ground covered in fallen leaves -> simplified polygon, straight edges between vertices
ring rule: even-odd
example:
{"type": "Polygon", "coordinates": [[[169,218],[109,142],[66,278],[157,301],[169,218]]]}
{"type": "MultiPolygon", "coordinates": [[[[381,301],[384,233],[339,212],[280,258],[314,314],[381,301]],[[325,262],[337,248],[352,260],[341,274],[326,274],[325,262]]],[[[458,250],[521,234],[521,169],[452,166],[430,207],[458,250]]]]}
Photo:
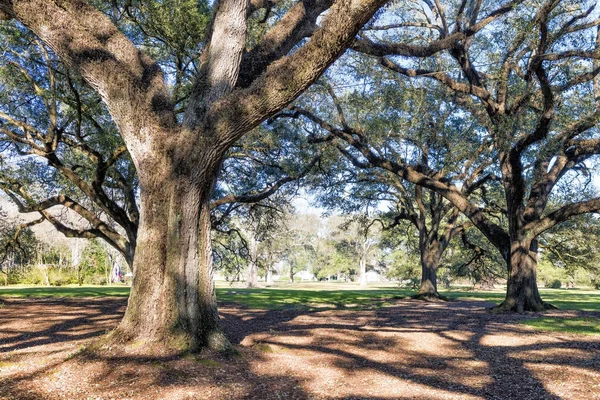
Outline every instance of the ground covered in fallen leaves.
{"type": "MultiPolygon", "coordinates": [[[[115,326],[124,312],[126,300],[122,298],[94,298],[90,299],[8,299],[0,301],[0,399],[372,399],[600,399],[600,335],[585,335],[538,331],[519,322],[539,315],[497,315],[486,312],[483,301],[424,302],[412,300],[398,300],[392,305],[374,309],[305,311],[295,310],[252,310],[233,304],[221,304],[220,311],[225,332],[239,351],[239,355],[226,357],[207,353],[174,357],[137,357],[117,351],[89,352],[85,348],[115,326]]],[[[544,315],[558,317],[599,317],[591,312],[553,311],[544,315]]]]}

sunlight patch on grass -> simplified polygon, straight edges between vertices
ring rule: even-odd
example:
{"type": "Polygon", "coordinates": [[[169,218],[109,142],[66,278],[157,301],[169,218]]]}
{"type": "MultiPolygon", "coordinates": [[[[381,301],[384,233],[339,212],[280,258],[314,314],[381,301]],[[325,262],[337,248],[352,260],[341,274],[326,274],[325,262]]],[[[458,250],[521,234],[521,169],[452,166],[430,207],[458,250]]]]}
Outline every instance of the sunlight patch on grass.
{"type": "Polygon", "coordinates": [[[58,287],[48,286],[16,286],[0,287],[0,297],[6,297],[27,298],[32,297],[36,298],[47,297],[55,298],[64,297],[125,297],[129,295],[130,289],[128,286],[97,286],[87,285],[85,286],[62,286],[58,287]]]}
{"type": "MultiPolygon", "coordinates": [[[[265,288],[251,289],[232,286],[217,282],[217,298],[219,302],[234,303],[250,308],[275,310],[288,309],[311,310],[338,309],[360,309],[384,307],[394,303],[395,299],[402,299],[415,293],[411,290],[398,288],[390,284],[374,286],[371,285],[364,289],[353,283],[307,283],[285,284],[265,288]]],[[[128,286],[66,286],[58,287],[26,286],[16,286],[0,287],[0,298],[49,298],[98,297],[128,297],[130,290],[128,286]]],[[[542,299],[562,309],[588,311],[600,311],[600,291],[573,289],[542,289],[540,291],[542,299]]],[[[452,299],[462,299],[482,300],[499,305],[504,299],[505,293],[502,287],[492,291],[476,291],[468,289],[454,288],[450,290],[440,290],[440,293],[452,299]]]]}
{"type": "MultiPolygon", "coordinates": [[[[542,288],[538,290],[543,300],[561,309],[569,310],[592,311],[600,311],[600,291],[576,289],[548,289],[542,288]]],[[[483,300],[498,304],[504,300],[505,296],[505,289],[497,289],[492,291],[454,290],[447,290],[449,291],[440,290],[440,293],[454,299],[464,299],[483,300]]]]}
{"type": "Polygon", "coordinates": [[[540,330],[582,334],[587,334],[600,335],[600,318],[566,318],[546,317],[542,317],[521,322],[522,324],[533,327],[540,330]]]}
{"type": "Polygon", "coordinates": [[[276,310],[293,308],[315,310],[328,308],[337,309],[369,307],[387,305],[390,300],[408,295],[411,291],[400,289],[388,289],[342,290],[314,290],[287,288],[248,289],[240,288],[232,289],[224,288],[216,288],[218,300],[224,302],[239,303],[251,308],[276,310]]]}

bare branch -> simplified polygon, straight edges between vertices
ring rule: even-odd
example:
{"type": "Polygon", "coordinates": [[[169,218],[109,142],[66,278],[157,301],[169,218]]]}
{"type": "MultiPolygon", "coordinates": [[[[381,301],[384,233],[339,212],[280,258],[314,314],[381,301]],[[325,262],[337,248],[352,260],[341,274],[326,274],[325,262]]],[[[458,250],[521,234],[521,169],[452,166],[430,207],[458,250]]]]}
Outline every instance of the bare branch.
{"type": "Polygon", "coordinates": [[[238,195],[230,195],[211,201],[211,208],[213,209],[226,204],[237,203],[257,203],[267,198],[279,190],[281,187],[287,183],[299,180],[306,176],[309,172],[319,160],[321,156],[316,156],[297,176],[287,176],[282,178],[258,192],[252,193],[246,193],[238,195]]]}
{"type": "Polygon", "coordinates": [[[145,115],[144,123],[171,129],[176,125],[175,115],[164,82],[160,67],[155,62],[135,48],[131,41],[115,27],[107,16],[81,0],[54,1],[38,0],[31,1],[17,0],[1,0],[0,9],[20,21],[30,29],[59,55],[63,61],[76,68],[91,86],[95,88],[107,104],[112,116],[125,139],[136,149],[144,147],[140,129],[142,120],[131,118],[132,115],[145,115]]]}
{"type": "Polygon", "coordinates": [[[586,213],[596,212],[600,212],[600,198],[591,199],[591,200],[568,204],[538,220],[531,222],[524,226],[524,230],[529,233],[530,237],[536,237],[560,223],[565,221],[574,216],[586,213]]]}

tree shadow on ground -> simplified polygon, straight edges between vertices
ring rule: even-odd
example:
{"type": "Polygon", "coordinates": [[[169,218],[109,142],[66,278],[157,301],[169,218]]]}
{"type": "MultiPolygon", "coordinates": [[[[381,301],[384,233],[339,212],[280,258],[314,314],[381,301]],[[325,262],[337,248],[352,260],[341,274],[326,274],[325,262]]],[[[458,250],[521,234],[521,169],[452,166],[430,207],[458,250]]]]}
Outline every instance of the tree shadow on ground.
{"type": "MultiPolygon", "coordinates": [[[[396,306],[373,311],[319,312],[297,316],[290,320],[272,324],[267,323],[268,317],[263,314],[251,322],[234,313],[223,312],[230,325],[245,326],[249,330],[240,343],[247,345],[254,343],[271,346],[281,351],[301,352],[307,364],[318,369],[319,363],[327,362],[330,368],[346,371],[337,376],[366,377],[354,386],[358,393],[353,394],[351,390],[341,391],[337,397],[370,399],[385,398],[414,398],[415,394],[407,387],[414,386],[418,396],[425,398],[463,397],[531,399],[590,398],[589,388],[595,384],[600,388],[600,337],[539,333],[516,323],[537,315],[493,314],[486,312],[481,301],[464,301],[426,304],[400,300],[396,306]],[[386,390],[386,396],[378,396],[376,387],[396,385],[397,390],[386,390]],[[368,390],[360,385],[378,380],[386,383],[368,390]],[[575,381],[586,382],[573,385],[575,381]]],[[[327,380],[316,378],[313,383],[326,387],[317,392],[325,397],[334,386],[327,386],[327,380]]]]}
{"type": "Polygon", "coordinates": [[[29,400],[54,399],[112,398],[159,399],[197,398],[202,399],[276,399],[282,392],[287,398],[298,399],[310,398],[304,390],[305,382],[300,378],[284,376],[277,373],[256,375],[248,362],[261,363],[265,354],[261,348],[240,348],[239,356],[228,356],[207,352],[196,355],[186,354],[167,356],[143,356],[119,353],[118,349],[106,350],[84,349],[83,344],[94,343],[90,339],[100,337],[117,324],[123,315],[126,299],[68,299],[38,300],[28,299],[4,302],[0,318],[0,399],[25,399],[29,400]]]}
{"type": "Polygon", "coordinates": [[[594,390],[600,388],[600,337],[537,332],[516,323],[536,315],[488,314],[480,301],[461,301],[446,303],[428,303],[400,300],[394,306],[371,310],[333,310],[309,312],[298,310],[252,310],[227,304],[221,307],[222,323],[228,338],[240,348],[240,357],[226,357],[212,353],[165,357],[144,357],[119,353],[117,349],[102,352],[86,351],[79,354],[80,346],[115,326],[124,311],[125,299],[76,299],[46,301],[22,300],[7,302],[0,315],[0,398],[32,399],[87,398],[182,399],[186,398],[217,399],[369,399],[438,398],[532,399],[593,398],[594,390]]]}
{"type": "Polygon", "coordinates": [[[0,354],[9,352],[53,343],[70,342],[97,337],[105,333],[119,321],[126,305],[126,299],[112,299],[108,301],[100,299],[58,299],[30,300],[20,300],[4,301],[4,307],[18,308],[18,312],[0,312],[0,323],[2,334],[0,338],[0,354]],[[10,329],[13,324],[24,320],[37,321],[29,325],[23,325],[18,329],[10,329]]]}

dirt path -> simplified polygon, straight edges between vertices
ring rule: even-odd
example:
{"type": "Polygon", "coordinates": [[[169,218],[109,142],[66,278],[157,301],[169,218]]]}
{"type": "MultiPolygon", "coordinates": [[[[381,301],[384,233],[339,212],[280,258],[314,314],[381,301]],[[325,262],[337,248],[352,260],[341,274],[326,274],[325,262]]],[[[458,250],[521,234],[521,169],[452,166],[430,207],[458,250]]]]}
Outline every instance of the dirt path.
{"type": "MultiPolygon", "coordinates": [[[[484,311],[485,303],[474,301],[428,303],[400,300],[394,306],[373,310],[333,310],[314,312],[250,310],[227,304],[220,307],[225,330],[231,340],[238,345],[240,356],[227,359],[208,354],[178,358],[138,358],[109,352],[101,357],[79,354],[83,346],[115,326],[124,311],[125,299],[98,299],[7,300],[0,309],[0,399],[350,399],[600,399],[600,336],[590,336],[537,332],[516,322],[529,316],[492,315],[484,311]]],[[[552,315],[575,316],[575,312],[557,311],[552,315]]]]}

